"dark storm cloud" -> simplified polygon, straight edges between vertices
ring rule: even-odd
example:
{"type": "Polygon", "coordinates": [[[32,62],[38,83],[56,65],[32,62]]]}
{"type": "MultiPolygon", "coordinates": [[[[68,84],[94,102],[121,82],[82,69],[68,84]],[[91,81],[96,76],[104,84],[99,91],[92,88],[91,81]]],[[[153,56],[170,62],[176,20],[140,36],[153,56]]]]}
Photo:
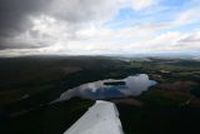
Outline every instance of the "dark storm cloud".
{"type": "Polygon", "coordinates": [[[24,41],[18,39],[14,39],[11,37],[12,38],[8,37],[7,37],[0,39],[1,41],[0,50],[7,49],[31,49],[44,47],[48,46],[46,45],[48,44],[43,41],[35,40],[29,41],[31,40],[26,41],[22,40],[24,41]]]}
{"type": "Polygon", "coordinates": [[[50,14],[59,19],[63,19],[66,21],[73,23],[78,23],[87,22],[93,20],[102,20],[113,15],[114,11],[115,13],[118,6],[119,6],[117,0],[54,0],[51,4],[49,14],[50,14]]]}
{"type": "Polygon", "coordinates": [[[11,35],[17,31],[17,32],[25,30],[28,26],[29,28],[31,24],[28,20],[28,16],[38,16],[42,14],[44,15],[53,16],[54,18],[63,20],[69,22],[75,23],[79,23],[86,22],[92,20],[96,20],[98,17],[100,21],[101,20],[105,17],[109,17],[106,15],[113,14],[110,12],[115,12],[115,8],[113,9],[110,8],[117,7],[117,5],[116,1],[98,0],[0,0],[0,29],[1,27],[0,35],[6,35],[4,36],[11,35]],[[102,10],[102,6],[103,8],[105,10],[102,10]]]}
{"type": "MultiPolygon", "coordinates": [[[[117,5],[116,1],[112,0],[113,1],[103,0],[0,0],[0,50],[4,49],[19,48],[19,49],[24,48],[33,48],[38,47],[43,44],[45,44],[39,41],[32,43],[25,41],[26,42],[15,40],[11,40],[20,34],[28,31],[29,33],[33,32],[31,29],[33,25],[33,20],[30,19],[30,17],[38,18],[42,15],[54,18],[55,20],[65,22],[68,26],[68,30],[67,32],[71,34],[75,33],[75,31],[81,27],[83,23],[87,23],[91,21],[102,21],[109,17],[116,11],[117,5]],[[35,43],[39,43],[36,46],[35,43]]],[[[37,39],[33,35],[33,38],[37,39]]],[[[32,34],[31,37],[32,39],[32,34]]]]}
{"type": "Polygon", "coordinates": [[[14,36],[12,35],[25,30],[26,30],[27,27],[30,27],[31,23],[29,22],[27,17],[29,17],[30,15],[34,15],[32,16],[39,14],[45,10],[45,5],[47,5],[46,2],[50,2],[51,1],[43,0],[0,0],[0,30],[0,35],[3,36],[14,36]]]}
{"type": "Polygon", "coordinates": [[[14,46],[13,43],[7,38],[11,38],[23,32],[29,28],[32,24],[28,18],[30,16],[35,16],[42,13],[43,12],[45,12],[47,3],[51,2],[49,1],[51,0],[0,0],[0,49],[13,48],[19,48],[30,47],[21,42],[15,42],[14,46]]]}
{"type": "Polygon", "coordinates": [[[79,29],[79,24],[86,23],[92,20],[96,20],[103,21],[107,17],[113,13],[111,12],[115,12],[115,7],[113,11],[112,9],[116,6],[116,1],[98,0],[0,0],[0,50],[10,48],[27,48],[34,47],[36,46],[27,46],[32,43],[25,45],[25,43],[20,41],[14,42],[16,41],[8,41],[9,39],[18,35],[28,30],[31,32],[30,28],[32,27],[33,23],[29,17],[38,17],[44,15],[52,17],[56,19],[56,20],[60,20],[66,22],[69,26],[69,33],[75,33],[75,29],[79,29]]]}

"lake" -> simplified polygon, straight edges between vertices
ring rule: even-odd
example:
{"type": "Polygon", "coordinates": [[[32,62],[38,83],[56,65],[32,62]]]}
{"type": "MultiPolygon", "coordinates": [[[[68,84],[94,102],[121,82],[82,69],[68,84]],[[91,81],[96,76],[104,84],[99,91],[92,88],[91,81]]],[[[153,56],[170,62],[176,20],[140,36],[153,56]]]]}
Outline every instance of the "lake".
{"type": "Polygon", "coordinates": [[[74,88],[68,90],[60,95],[60,97],[53,102],[62,101],[63,101],[71,99],[73,97],[77,97],[86,98],[94,100],[100,99],[113,98],[131,96],[138,96],[142,94],[143,92],[148,90],[148,88],[157,84],[157,82],[153,80],[150,80],[148,75],[146,74],[137,74],[139,75],[129,76],[127,78],[121,79],[111,79],[101,80],[84,84],[74,88]]]}

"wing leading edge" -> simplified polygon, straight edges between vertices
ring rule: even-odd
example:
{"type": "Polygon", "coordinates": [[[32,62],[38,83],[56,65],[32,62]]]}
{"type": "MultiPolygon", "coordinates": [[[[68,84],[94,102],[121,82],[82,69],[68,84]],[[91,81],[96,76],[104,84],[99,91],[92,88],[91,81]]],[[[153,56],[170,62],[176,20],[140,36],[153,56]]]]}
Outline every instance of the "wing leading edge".
{"type": "Polygon", "coordinates": [[[114,103],[109,102],[105,101],[96,101],[96,103],[91,107],[89,109],[80,119],[71,126],[68,130],[63,133],[65,134],[123,134],[121,123],[119,117],[119,113],[114,103]]]}

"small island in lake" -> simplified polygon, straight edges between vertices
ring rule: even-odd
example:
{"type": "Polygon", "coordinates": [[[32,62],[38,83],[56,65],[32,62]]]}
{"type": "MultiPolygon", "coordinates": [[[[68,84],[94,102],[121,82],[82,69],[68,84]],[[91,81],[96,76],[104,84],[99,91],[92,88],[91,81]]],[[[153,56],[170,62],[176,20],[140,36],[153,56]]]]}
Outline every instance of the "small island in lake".
{"type": "Polygon", "coordinates": [[[115,82],[104,82],[104,85],[125,85],[127,84],[123,81],[119,81],[115,82]]]}

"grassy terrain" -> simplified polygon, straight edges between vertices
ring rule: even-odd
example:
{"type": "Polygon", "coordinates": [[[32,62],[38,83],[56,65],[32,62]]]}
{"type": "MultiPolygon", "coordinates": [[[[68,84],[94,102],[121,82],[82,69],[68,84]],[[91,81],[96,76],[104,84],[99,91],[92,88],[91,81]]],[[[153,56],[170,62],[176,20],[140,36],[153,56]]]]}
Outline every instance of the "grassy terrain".
{"type": "Polygon", "coordinates": [[[130,75],[145,73],[149,75],[151,79],[155,80],[159,83],[140,96],[136,97],[130,97],[125,100],[110,100],[117,104],[125,133],[128,134],[174,133],[193,133],[198,130],[199,118],[200,100],[199,96],[200,90],[200,62],[186,60],[149,58],[149,60],[135,60],[125,61],[110,57],[67,57],[36,56],[32,57],[8,58],[0,58],[0,107],[0,133],[19,133],[44,134],[48,133],[53,134],[60,134],[70,126],[74,122],[95,102],[76,98],[66,102],[49,105],[48,103],[57,98],[60,94],[68,89],[75,87],[84,83],[99,80],[110,78],[124,78],[130,75]]]}
{"type": "Polygon", "coordinates": [[[154,133],[163,134],[175,134],[180,133],[182,134],[195,133],[199,131],[200,116],[199,118],[200,109],[198,108],[187,108],[167,107],[131,107],[128,105],[120,104],[122,105],[118,105],[118,108],[120,113],[120,117],[125,134],[156,134],[154,133]]]}
{"type": "Polygon", "coordinates": [[[60,134],[67,130],[66,129],[70,127],[72,123],[73,123],[81,117],[88,109],[94,102],[91,101],[75,98],[65,102],[50,105],[46,105],[31,111],[32,112],[25,112],[21,111],[18,113],[11,114],[9,117],[4,118],[2,123],[0,125],[0,133],[4,133],[6,134],[8,133],[25,134],[29,133],[34,134],[60,134]]]}

